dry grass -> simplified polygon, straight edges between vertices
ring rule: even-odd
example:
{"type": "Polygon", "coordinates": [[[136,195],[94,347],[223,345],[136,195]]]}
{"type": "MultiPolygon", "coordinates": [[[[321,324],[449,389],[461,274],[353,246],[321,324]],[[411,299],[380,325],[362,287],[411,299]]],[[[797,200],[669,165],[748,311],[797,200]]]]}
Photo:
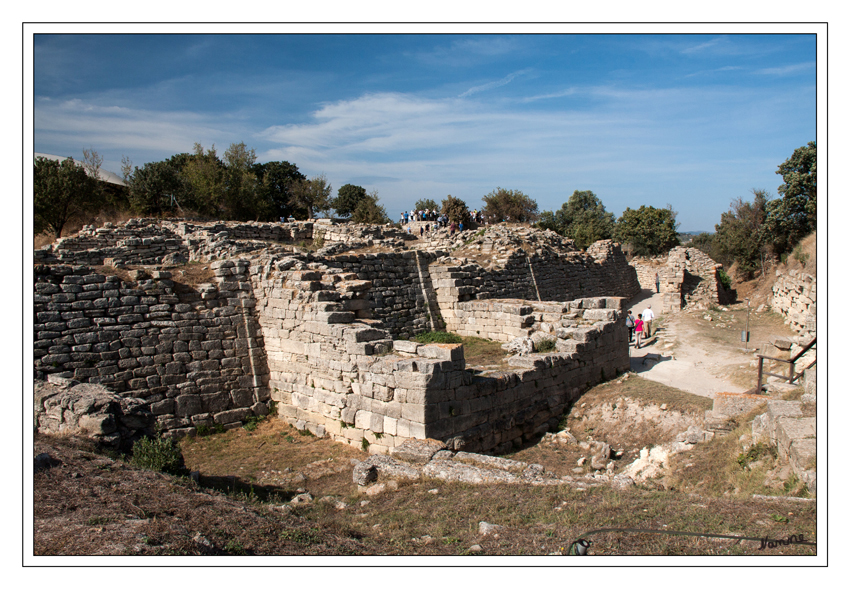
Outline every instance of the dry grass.
{"type": "Polygon", "coordinates": [[[502,366],[507,358],[512,354],[502,349],[500,342],[485,339],[476,337],[463,337],[464,354],[467,366],[502,366]]]}

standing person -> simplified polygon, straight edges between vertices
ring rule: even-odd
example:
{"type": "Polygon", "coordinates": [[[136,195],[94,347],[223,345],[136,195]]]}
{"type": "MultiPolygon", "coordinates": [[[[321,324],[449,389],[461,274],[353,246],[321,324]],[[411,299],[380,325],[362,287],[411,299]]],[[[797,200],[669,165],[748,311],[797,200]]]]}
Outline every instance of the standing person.
{"type": "Polygon", "coordinates": [[[632,343],[635,330],[635,320],[632,314],[632,311],[630,310],[626,318],[625,323],[629,331],[629,343],[632,343]]]}
{"type": "Polygon", "coordinates": [[[660,280],[659,275],[656,271],[655,278],[656,292],[659,293],[660,293],[660,280]]]}
{"type": "Polygon", "coordinates": [[[645,337],[647,338],[651,337],[652,333],[651,331],[652,327],[652,323],[655,317],[654,313],[651,308],[651,304],[649,304],[642,314],[644,325],[645,337]]]}
{"type": "Polygon", "coordinates": [[[635,348],[638,349],[641,347],[641,343],[644,326],[644,323],[642,319],[642,315],[638,314],[637,320],[635,322],[635,329],[636,341],[635,348]]]}
{"type": "Polygon", "coordinates": [[[450,236],[453,236],[455,232],[456,229],[456,225],[454,221],[452,221],[450,227],[450,236]]]}

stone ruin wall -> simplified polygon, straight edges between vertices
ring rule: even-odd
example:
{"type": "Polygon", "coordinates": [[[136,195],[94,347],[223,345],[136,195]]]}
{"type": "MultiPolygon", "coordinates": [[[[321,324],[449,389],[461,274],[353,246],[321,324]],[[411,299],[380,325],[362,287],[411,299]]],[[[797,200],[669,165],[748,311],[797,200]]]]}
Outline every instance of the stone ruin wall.
{"type": "Polygon", "coordinates": [[[777,278],[772,290],[771,308],[785,317],[785,323],[795,330],[803,334],[815,334],[817,326],[817,316],[816,303],[817,299],[816,278],[809,274],[793,269],[784,274],[777,270],[777,278]]]}
{"type": "Polygon", "coordinates": [[[563,342],[563,352],[511,358],[511,371],[475,375],[466,369],[462,345],[445,344],[422,345],[406,340],[393,341],[391,333],[371,318],[366,304],[371,284],[347,272],[307,270],[289,260],[254,275],[254,292],[258,294],[258,314],[264,337],[270,373],[269,386],[281,417],[301,429],[383,453],[409,438],[451,440],[455,447],[475,451],[507,451],[514,443],[551,429],[569,404],[589,385],[629,369],[627,332],[619,320],[620,299],[587,299],[561,305],[571,310],[569,327],[560,329],[557,335],[563,342]]]}
{"type": "Polygon", "coordinates": [[[722,265],[717,263],[699,249],[679,246],[670,250],[663,265],[659,265],[660,258],[635,258],[629,264],[635,268],[642,289],[655,290],[655,273],[659,273],[660,291],[664,296],[662,311],[667,312],[679,310],[687,306],[702,309],[735,302],[735,291],[725,289],[720,281],[719,275],[722,265]]]}
{"type": "MultiPolygon", "coordinates": [[[[452,277],[454,267],[436,264],[443,254],[415,251],[318,258],[291,254],[282,264],[267,253],[258,257],[252,240],[290,240],[313,233],[311,224],[219,224],[199,226],[186,222],[133,221],[116,228],[91,229],[36,253],[37,270],[34,299],[34,370],[38,380],[50,374],[105,386],[121,395],[142,399],[167,435],[193,434],[201,425],[235,427],[249,416],[265,414],[268,400],[278,401],[281,416],[297,424],[358,445],[364,438],[379,452],[408,437],[458,437],[470,448],[489,450],[507,445],[552,421],[585,386],[628,368],[628,351],[615,334],[615,323],[584,331],[559,354],[536,358],[516,358],[517,372],[480,379],[465,370],[462,348],[418,345],[404,340],[411,335],[441,326],[442,315],[462,310],[484,282],[505,284],[497,292],[526,292],[530,271],[516,273],[516,286],[497,279],[498,272],[467,263],[468,276],[452,277]],[[254,260],[240,259],[214,262],[215,283],[177,290],[168,272],[156,270],[132,283],[98,273],[82,264],[160,264],[174,251],[193,259],[254,252],[254,260]],[[383,356],[393,349],[393,339],[401,356],[383,356]]],[[[638,284],[618,249],[603,243],[596,255],[531,260],[543,284],[542,293],[582,291],[574,282],[603,281],[606,269],[614,276],[613,294],[631,295],[638,284]]],[[[351,233],[362,240],[363,230],[351,233]]]]}
{"type": "Polygon", "coordinates": [[[128,284],[115,276],[104,276],[85,266],[39,267],[34,288],[34,376],[40,380],[50,374],[89,383],[101,384],[115,392],[144,400],[161,428],[177,435],[194,432],[199,425],[235,426],[250,415],[267,413],[268,371],[262,337],[255,316],[251,284],[247,279],[247,261],[214,263],[217,284],[202,285],[190,292],[176,292],[168,272],[152,272],[151,279],[128,284]]]}

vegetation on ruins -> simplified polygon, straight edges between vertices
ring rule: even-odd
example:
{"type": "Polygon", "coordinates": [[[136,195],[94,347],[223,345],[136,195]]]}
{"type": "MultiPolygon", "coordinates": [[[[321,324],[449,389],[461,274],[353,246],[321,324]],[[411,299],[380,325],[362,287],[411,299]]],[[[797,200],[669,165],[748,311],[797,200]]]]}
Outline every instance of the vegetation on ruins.
{"type": "Polygon", "coordinates": [[[664,253],[679,244],[677,230],[676,213],[669,204],[666,208],[659,208],[643,205],[638,210],[627,208],[617,222],[614,234],[616,239],[622,243],[629,244],[634,254],[644,256],[656,256],[664,253]]]}
{"type": "Polygon", "coordinates": [[[608,239],[612,237],[614,229],[614,213],[607,212],[601,200],[591,191],[580,191],[576,190],[566,203],[562,205],[560,209],[554,212],[548,211],[543,212],[538,227],[552,230],[575,241],[578,247],[584,248],[601,239],[608,239]]]}
{"type": "Polygon", "coordinates": [[[451,222],[459,223],[464,222],[468,224],[469,214],[469,210],[464,200],[449,195],[441,202],[441,213],[447,215],[451,222]]]}
{"type": "Polygon", "coordinates": [[[535,221],[538,217],[538,205],[536,201],[518,190],[498,188],[481,198],[485,204],[484,214],[488,216],[495,216],[498,221],[505,220],[523,223],[535,221]]]}
{"type": "Polygon", "coordinates": [[[96,212],[102,204],[101,193],[96,179],[88,174],[85,169],[69,158],[60,162],[40,157],[35,159],[34,168],[34,199],[33,206],[35,234],[50,230],[58,239],[65,224],[71,219],[96,212]]]}
{"type": "Polygon", "coordinates": [[[180,446],[174,438],[146,438],[140,439],[134,443],[130,463],[137,467],[177,475],[181,474],[185,471],[184,460],[180,446]]]}
{"type": "Polygon", "coordinates": [[[356,223],[379,224],[386,224],[391,222],[384,207],[378,203],[379,199],[377,190],[373,190],[358,202],[351,216],[351,220],[356,223]]]}
{"type": "Polygon", "coordinates": [[[462,339],[461,336],[443,331],[430,331],[418,334],[413,338],[416,342],[424,344],[437,343],[462,343],[462,339]]]}

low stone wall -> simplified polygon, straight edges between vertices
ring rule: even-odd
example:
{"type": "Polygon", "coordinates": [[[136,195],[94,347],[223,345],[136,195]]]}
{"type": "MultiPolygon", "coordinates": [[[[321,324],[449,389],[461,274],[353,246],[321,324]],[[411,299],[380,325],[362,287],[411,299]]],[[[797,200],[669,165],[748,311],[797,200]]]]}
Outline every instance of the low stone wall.
{"type": "Polygon", "coordinates": [[[195,291],[177,293],[168,272],[152,272],[152,279],[129,284],[116,276],[105,276],[83,266],[38,267],[34,289],[34,378],[43,380],[50,374],[105,386],[116,393],[142,399],[156,417],[160,428],[178,435],[193,432],[198,425],[236,425],[248,416],[266,412],[268,372],[262,338],[254,315],[254,301],[247,275],[248,261],[214,263],[217,284],[200,285],[195,291]]]}
{"type": "Polygon", "coordinates": [[[791,270],[786,273],[777,272],[777,279],[773,288],[773,296],[771,307],[786,318],[785,322],[798,332],[816,334],[817,322],[816,300],[817,300],[816,280],[814,276],[795,270],[791,270]]]}

